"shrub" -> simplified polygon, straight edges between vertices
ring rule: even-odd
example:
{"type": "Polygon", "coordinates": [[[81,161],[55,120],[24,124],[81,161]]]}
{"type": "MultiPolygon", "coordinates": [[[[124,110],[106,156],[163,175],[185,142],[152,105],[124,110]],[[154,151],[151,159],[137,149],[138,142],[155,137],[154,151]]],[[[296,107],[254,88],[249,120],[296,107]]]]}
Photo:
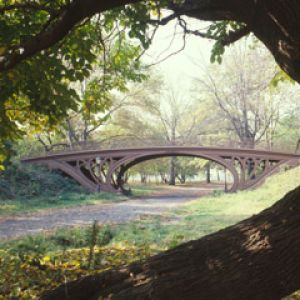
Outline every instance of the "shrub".
{"type": "Polygon", "coordinates": [[[14,198],[18,198],[47,197],[55,197],[65,192],[84,192],[84,189],[72,179],[66,176],[61,171],[51,171],[44,167],[35,165],[27,165],[15,162],[7,166],[6,170],[0,173],[0,200],[9,200],[14,198]]]}

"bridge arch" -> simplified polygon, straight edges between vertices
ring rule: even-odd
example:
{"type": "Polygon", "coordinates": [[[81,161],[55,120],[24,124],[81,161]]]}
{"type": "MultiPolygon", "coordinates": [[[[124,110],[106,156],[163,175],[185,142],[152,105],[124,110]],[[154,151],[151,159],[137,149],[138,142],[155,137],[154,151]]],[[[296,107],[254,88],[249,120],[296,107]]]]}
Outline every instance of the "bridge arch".
{"type": "Polygon", "coordinates": [[[126,193],[127,191],[124,189],[123,184],[124,181],[123,178],[126,172],[133,167],[139,164],[144,162],[166,157],[190,157],[203,159],[214,162],[222,166],[231,173],[233,179],[233,183],[231,187],[228,191],[233,192],[237,190],[239,183],[239,176],[237,171],[232,164],[228,163],[226,160],[209,155],[205,154],[198,154],[193,152],[185,151],[180,151],[169,153],[164,152],[166,151],[160,151],[160,152],[137,155],[133,157],[125,158],[117,163],[113,165],[113,167],[109,170],[108,177],[108,182],[111,186],[113,184],[112,177],[117,173],[117,184],[116,188],[121,190],[121,191],[126,193]],[[118,172],[116,171],[119,169],[121,170],[118,172]]]}

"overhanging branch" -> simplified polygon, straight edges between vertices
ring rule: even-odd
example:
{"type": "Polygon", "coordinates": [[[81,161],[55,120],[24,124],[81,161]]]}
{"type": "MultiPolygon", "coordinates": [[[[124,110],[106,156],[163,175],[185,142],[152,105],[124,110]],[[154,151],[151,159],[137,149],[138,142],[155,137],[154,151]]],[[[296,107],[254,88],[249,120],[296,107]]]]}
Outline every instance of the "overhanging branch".
{"type": "Polygon", "coordinates": [[[15,51],[6,55],[0,57],[0,72],[6,71],[11,69],[27,58],[31,57],[40,51],[45,50],[53,46],[65,38],[69,32],[73,29],[75,25],[84,20],[93,16],[94,15],[119,6],[123,6],[127,4],[139,2],[141,0],[112,0],[108,1],[90,0],[75,0],[72,4],[59,13],[59,15],[55,20],[51,26],[47,26],[48,30],[42,31],[34,36],[24,44],[21,44],[14,47],[15,51]]]}
{"type": "Polygon", "coordinates": [[[243,37],[247,35],[251,32],[250,28],[247,26],[244,27],[236,31],[230,31],[227,36],[225,36],[221,42],[223,46],[227,46],[237,41],[243,37]]]}

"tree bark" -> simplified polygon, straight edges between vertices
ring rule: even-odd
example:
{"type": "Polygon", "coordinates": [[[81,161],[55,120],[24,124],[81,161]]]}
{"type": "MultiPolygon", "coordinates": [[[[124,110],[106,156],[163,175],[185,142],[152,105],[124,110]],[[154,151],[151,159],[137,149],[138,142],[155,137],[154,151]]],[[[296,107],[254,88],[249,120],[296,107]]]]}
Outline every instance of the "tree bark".
{"type": "Polygon", "coordinates": [[[211,162],[209,161],[207,162],[205,168],[206,166],[206,182],[207,184],[211,183],[211,162]]]}
{"type": "Polygon", "coordinates": [[[179,299],[250,300],[278,300],[300,288],[300,188],[289,193],[280,201],[268,209],[259,214],[230,227],[195,241],[188,242],[173,249],[150,258],[142,263],[136,263],[79,280],[60,287],[43,295],[42,300],[67,299],[77,300],[90,299],[143,299],[179,299]]]}
{"type": "Polygon", "coordinates": [[[176,182],[176,157],[172,157],[170,161],[170,174],[169,185],[175,186],[176,182]]]}

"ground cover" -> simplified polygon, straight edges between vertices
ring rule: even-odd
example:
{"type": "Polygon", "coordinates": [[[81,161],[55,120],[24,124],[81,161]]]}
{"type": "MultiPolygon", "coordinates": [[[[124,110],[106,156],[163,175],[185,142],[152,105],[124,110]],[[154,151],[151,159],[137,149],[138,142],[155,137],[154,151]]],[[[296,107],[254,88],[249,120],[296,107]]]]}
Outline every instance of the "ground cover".
{"type": "Polygon", "coordinates": [[[131,195],[127,196],[120,194],[104,192],[93,194],[91,194],[81,189],[77,192],[63,192],[59,195],[42,195],[30,197],[18,197],[14,199],[6,200],[0,200],[0,218],[5,216],[23,213],[28,213],[45,210],[61,208],[67,208],[79,206],[113,203],[127,200],[131,198],[139,198],[163,193],[164,187],[152,185],[145,186],[137,185],[133,187],[131,195]]]}
{"type": "Polygon", "coordinates": [[[122,195],[109,193],[105,193],[89,194],[85,192],[80,192],[74,193],[66,192],[59,195],[50,197],[44,196],[28,198],[18,198],[13,200],[5,201],[0,201],[0,216],[5,216],[20,213],[30,212],[44,210],[60,208],[64,208],[77,206],[84,205],[92,205],[102,203],[108,203],[120,201],[128,199],[127,197],[122,195]]]}
{"type": "Polygon", "coordinates": [[[75,228],[68,230],[60,229],[55,234],[39,235],[8,242],[1,244],[0,263],[0,299],[9,299],[14,296],[23,299],[34,299],[45,289],[96,271],[105,270],[113,266],[130,262],[134,260],[139,260],[163,250],[171,248],[183,242],[211,233],[235,223],[262,210],[271,205],[279,199],[288,191],[299,185],[300,167],[277,175],[271,178],[261,187],[254,191],[247,191],[234,194],[227,194],[217,191],[212,195],[204,197],[189,204],[158,217],[145,216],[138,221],[110,226],[106,225],[99,227],[95,225],[88,228],[75,228]],[[6,270],[10,270],[8,280],[6,270]]]}
{"type": "MultiPolygon", "coordinates": [[[[0,217],[16,214],[25,213],[29,213],[37,211],[86,205],[93,205],[103,203],[110,203],[127,200],[129,198],[121,194],[109,193],[103,192],[94,194],[90,194],[79,185],[72,180],[58,173],[48,171],[42,168],[26,168],[22,167],[22,174],[16,174],[12,175],[11,169],[8,178],[0,178],[0,185],[9,193],[5,194],[0,192],[0,217]],[[12,188],[8,189],[9,185],[12,188]]],[[[158,192],[160,188],[152,185],[148,186],[141,186],[137,185],[133,189],[132,197],[143,197],[158,192]]]]}
{"type": "Polygon", "coordinates": [[[101,204],[114,203],[131,199],[141,198],[151,196],[165,195],[171,192],[168,184],[167,186],[150,184],[145,185],[136,184],[132,186],[131,194],[128,196],[121,194],[102,192],[94,194],[91,194],[81,188],[76,192],[62,192],[58,195],[47,195],[43,194],[38,196],[19,196],[13,199],[0,200],[0,218],[10,216],[15,214],[28,213],[45,210],[64,208],[69,208],[79,206],[94,205],[101,204]]]}
{"type": "Polygon", "coordinates": [[[77,183],[73,180],[60,172],[52,171],[40,166],[34,166],[22,164],[19,162],[14,162],[6,167],[5,171],[0,173],[0,218],[6,216],[13,214],[27,212],[31,212],[39,210],[46,210],[50,209],[102,203],[124,200],[128,198],[123,196],[109,193],[90,194],[77,183]]]}

